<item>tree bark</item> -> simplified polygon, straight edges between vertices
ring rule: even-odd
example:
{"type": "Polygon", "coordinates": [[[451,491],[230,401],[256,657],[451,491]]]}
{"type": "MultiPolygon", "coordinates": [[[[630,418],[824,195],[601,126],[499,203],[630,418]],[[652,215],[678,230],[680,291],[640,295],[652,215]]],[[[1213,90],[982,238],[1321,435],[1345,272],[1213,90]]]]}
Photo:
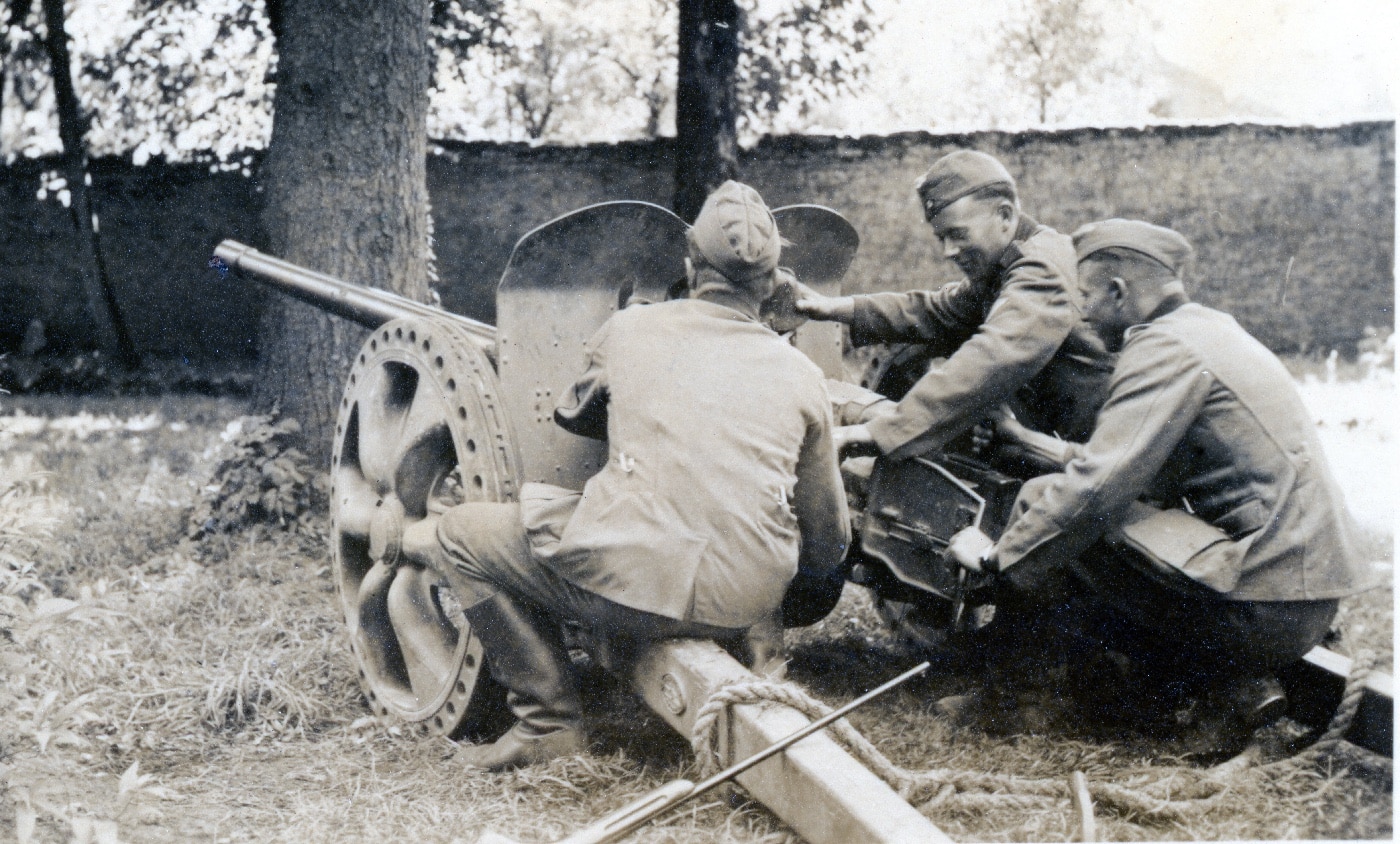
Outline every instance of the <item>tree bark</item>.
{"type": "Polygon", "coordinates": [[[78,241],[81,282],[99,347],[124,367],[134,366],[137,360],[133,345],[121,316],[102,255],[97,210],[88,182],[88,161],[85,137],[89,122],[78,100],[72,76],[66,29],[64,0],[43,0],[42,4],[47,32],[44,42],[54,84],[64,172],[70,194],[70,209],[78,241]]]}
{"type": "Polygon", "coordinates": [[[673,210],[687,222],[693,221],[708,194],[737,173],[737,72],[743,16],[735,0],[680,0],[679,13],[676,124],[676,156],[673,210]]]}
{"type": "MultiPolygon", "coordinates": [[[[429,233],[426,176],[426,118],[430,74],[429,5],[421,0],[282,0],[279,4],[280,39],[274,126],[268,154],[260,176],[265,193],[262,219],[270,253],[341,279],[393,291],[422,302],[428,299],[429,233]]],[[[275,407],[301,421],[306,452],[323,464],[328,462],[343,381],[365,334],[363,329],[281,296],[271,298],[260,328],[260,375],[253,399],[261,411],[275,407]]]]}

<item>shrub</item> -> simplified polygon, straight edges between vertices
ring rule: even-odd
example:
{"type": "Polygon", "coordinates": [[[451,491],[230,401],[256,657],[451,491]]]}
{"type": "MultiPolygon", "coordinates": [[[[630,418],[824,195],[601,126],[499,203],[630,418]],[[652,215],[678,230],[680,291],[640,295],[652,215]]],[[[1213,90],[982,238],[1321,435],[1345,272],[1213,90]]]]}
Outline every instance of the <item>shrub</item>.
{"type": "Polygon", "coordinates": [[[308,528],[308,515],[327,500],[325,477],[315,471],[306,455],[294,446],[302,429],[296,419],[289,418],[278,420],[275,413],[271,415],[239,417],[224,432],[224,452],[215,469],[212,481],[192,515],[189,536],[196,539],[212,534],[234,532],[255,524],[272,524],[287,529],[308,528]]]}

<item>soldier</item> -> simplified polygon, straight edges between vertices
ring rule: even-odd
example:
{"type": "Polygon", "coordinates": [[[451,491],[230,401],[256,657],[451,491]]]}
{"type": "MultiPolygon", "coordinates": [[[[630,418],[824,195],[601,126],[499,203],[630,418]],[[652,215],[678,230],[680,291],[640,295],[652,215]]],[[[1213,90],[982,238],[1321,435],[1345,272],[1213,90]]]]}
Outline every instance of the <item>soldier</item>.
{"type": "Polygon", "coordinates": [[[827,298],[808,291],[795,307],[807,316],[850,324],[852,343],[923,342],[948,360],[927,372],[897,404],[844,396],[856,412],[839,421],[838,442],[874,442],[883,453],[899,459],[939,448],[1024,387],[1030,393],[1029,421],[1035,428],[1078,440],[1087,437],[1113,365],[1095,334],[1082,324],[1073,247],[1068,237],[1038,223],[1021,210],[1013,178],[995,157],[963,149],[940,158],[915,185],[926,217],[941,246],[943,257],[955,263],[966,278],[937,290],[827,298]]]}
{"type": "Polygon", "coordinates": [[[996,544],[972,529],[955,536],[952,551],[967,566],[998,572],[999,588],[1028,602],[1056,601],[1058,576],[1065,574],[1111,616],[1109,646],[1138,656],[1158,680],[1171,680],[1205,704],[1188,750],[1235,750],[1257,728],[1279,718],[1286,704],[1273,670],[1296,660],[1321,641],[1337,612],[1339,598],[1362,590],[1351,521],[1291,376],[1276,358],[1228,315],[1188,301],[1179,271],[1192,250],[1181,234],[1148,223],[1115,219],[1085,226],[1074,234],[1087,319],[1111,351],[1121,351],[1104,405],[1088,443],[1072,446],[1010,426],[1008,433],[1047,453],[1056,452],[1065,469],[1024,485],[1011,522],[996,544]],[[1175,509],[1144,516],[1138,497],[1175,509]]]}
{"type": "Polygon", "coordinates": [[[772,292],[781,243],[775,220],[759,195],[748,186],[727,181],[707,199],[689,235],[688,299],[627,308],[611,317],[588,343],[587,369],[555,409],[555,421],[568,431],[608,441],[609,463],[578,492],[542,484],[525,484],[519,504],[469,503],[449,509],[435,529],[419,528],[404,540],[421,553],[445,553],[473,631],[484,645],[492,676],[506,687],[518,723],[498,742],[464,749],[465,763],[494,772],[582,751],[578,697],[558,621],[573,619],[601,635],[631,641],[682,636],[728,639],[773,616],[796,572],[822,581],[838,569],[851,535],[831,431],[831,412],[820,369],[758,321],[759,306],[772,292]]]}

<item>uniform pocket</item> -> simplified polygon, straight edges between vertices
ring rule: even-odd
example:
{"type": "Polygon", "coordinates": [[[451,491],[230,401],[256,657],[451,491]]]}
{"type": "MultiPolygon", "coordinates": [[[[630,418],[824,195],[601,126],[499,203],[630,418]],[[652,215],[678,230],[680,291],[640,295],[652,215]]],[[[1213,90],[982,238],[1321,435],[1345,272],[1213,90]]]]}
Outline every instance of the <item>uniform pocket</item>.
{"type": "Polygon", "coordinates": [[[1211,521],[1232,539],[1237,540],[1264,527],[1269,520],[1270,512],[1261,500],[1255,497],[1251,497],[1243,503],[1211,521]]]}
{"type": "Polygon", "coordinates": [[[1226,593],[1234,588],[1240,577],[1239,549],[1226,533],[1210,523],[1179,510],[1171,509],[1151,513],[1122,525],[1117,534],[1119,542],[1136,552],[1139,558],[1170,577],[1184,575],[1218,593],[1226,593]]]}

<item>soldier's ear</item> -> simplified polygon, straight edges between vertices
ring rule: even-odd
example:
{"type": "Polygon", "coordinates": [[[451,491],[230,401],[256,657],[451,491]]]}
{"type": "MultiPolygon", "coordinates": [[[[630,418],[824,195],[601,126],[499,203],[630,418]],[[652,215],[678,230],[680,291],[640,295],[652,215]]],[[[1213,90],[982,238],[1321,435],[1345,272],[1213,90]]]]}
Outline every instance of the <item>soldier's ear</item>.
{"type": "Polygon", "coordinates": [[[1130,289],[1128,282],[1120,276],[1114,276],[1109,280],[1110,288],[1110,294],[1115,301],[1120,303],[1129,299],[1130,289]]]}

